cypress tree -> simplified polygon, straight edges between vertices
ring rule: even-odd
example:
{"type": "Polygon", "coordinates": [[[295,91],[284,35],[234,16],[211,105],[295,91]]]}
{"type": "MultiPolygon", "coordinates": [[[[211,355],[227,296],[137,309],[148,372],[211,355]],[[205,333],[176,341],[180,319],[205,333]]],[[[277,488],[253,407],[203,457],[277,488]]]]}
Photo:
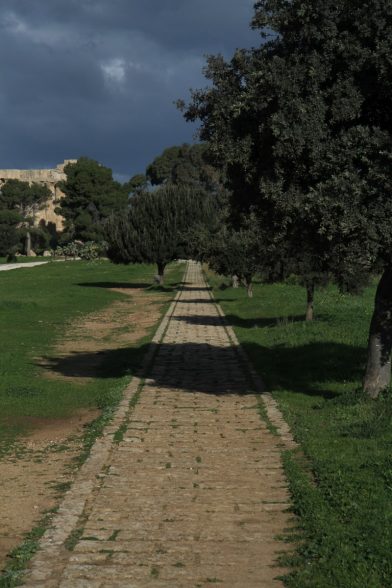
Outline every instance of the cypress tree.
{"type": "Polygon", "coordinates": [[[175,185],[167,185],[153,192],[139,194],[131,198],[127,214],[123,215],[112,216],[106,224],[105,231],[107,240],[109,244],[108,255],[111,260],[116,263],[155,263],[157,266],[159,282],[163,283],[165,266],[171,261],[180,258],[188,257],[190,250],[187,237],[188,232],[195,224],[204,222],[210,215],[213,205],[210,198],[204,193],[187,187],[175,185]]]}

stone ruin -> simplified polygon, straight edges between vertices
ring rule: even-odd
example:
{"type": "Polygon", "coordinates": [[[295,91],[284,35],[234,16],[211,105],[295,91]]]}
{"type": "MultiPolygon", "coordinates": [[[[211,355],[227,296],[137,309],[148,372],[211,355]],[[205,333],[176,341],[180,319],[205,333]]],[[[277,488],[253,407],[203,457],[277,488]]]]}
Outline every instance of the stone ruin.
{"type": "Polygon", "coordinates": [[[58,165],[53,169],[27,170],[0,170],[0,188],[7,180],[14,179],[31,183],[35,182],[45,185],[50,189],[52,196],[48,201],[45,207],[38,211],[35,217],[34,222],[35,226],[45,226],[52,232],[60,233],[63,229],[64,223],[63,217],[55,212],[55,209],[58,205],[59,200],[64,197],[64,193],[60,189],[58,185],[61,181],[66,180],[66,175],[63,168],[68,164],[76,163],[78,160],[69,159],[58,165]]]}

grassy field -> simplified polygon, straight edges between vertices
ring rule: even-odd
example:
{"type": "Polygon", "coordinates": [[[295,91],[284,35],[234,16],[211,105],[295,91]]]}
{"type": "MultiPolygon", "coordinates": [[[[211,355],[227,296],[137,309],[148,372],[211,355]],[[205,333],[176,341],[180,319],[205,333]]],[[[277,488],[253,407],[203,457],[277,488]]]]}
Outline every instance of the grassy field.
{"type": "Polygon", "coordinates": [[[312,323],[304,323],[305,293],[302,287],[290,285],[256,285],[254,298],[249,301],[244,290],[233,290],[219,277],[209,274],[216,298],[221,304],[239,339],[270,390],[278,401],[305,455],[288,452],[283,456],[293,495],[294,511],[298,515],[302,540],[297,554],[292,558],[293,572],[285,581],[287,586],[299,588],[386,588],[392,585],[392,397],[389,393],[378,401],[369,401],[360,395],[360,386],[365,364],[367,335],[373,305],[374,287],[368,289],[359,297],[341,295],[333,285],[316,294],[316,320],[312,323]]]}
{"type": "Polygon", "coordinates": [[[37,419],[56,419],[65,418],[77,410],[90,407],[106,408],[116,404],[133,370],[140,364],[141,356],[154,329],[150,328],[148,336],[129,349],[120,349],[110,354],[100,367],[99,376],[81,383],[45,378],[37,358],[53,356],[53,346],[61,337],[69,323],[107,306],[115,300],[121,300],[124,294],[113,292],[107,288],[119,286],[130,288],[139,286],[158,293],[166,303],[172,298],[175,284],[182,280],[183,266],[174,264],[168,270],[166,289],[157,289],[150,285],[156,269],[152,266],[116,266],[106,261],[94,262],[73,262],[53,263],[35,268],[0,273],[0,450],[0,454],[8,450],[17,436],[27,431],[37,419]]]}

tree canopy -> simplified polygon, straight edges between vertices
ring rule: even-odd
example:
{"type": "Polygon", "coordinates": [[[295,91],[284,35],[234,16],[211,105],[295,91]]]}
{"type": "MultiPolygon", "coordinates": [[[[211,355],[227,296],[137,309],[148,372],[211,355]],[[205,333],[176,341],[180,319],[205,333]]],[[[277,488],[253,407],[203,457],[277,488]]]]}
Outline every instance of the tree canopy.
{"type": "Polygon", "coordinates": [[[147,190],[148,186],[148,180],[145,174],[135,174],[124,186],[130,196],[141,193],[147,190]]]}
{"type": "Polygon", "coordinates": [[[26,182],[15,179],[9,179],[2,187],[0,193],[0,209],[4,210],[13,211],[19,215],[21,221],[33,221],[36,213],[43,208],[51,196],[51,192],[47,186],[37,183],[30,184],[26,182]]]}
{"type": "Polygon", "coordinates": [[[80,157],[76,163],[72,163],[65,166],[66,180],[59,185],[65,196],[61,199],[58,210],[66,220],[62,240],[67,241],[78,239],[82,241],[102,241],[104,237],[103,221],[108,218],[111,214],[126,210],[128,199],[128,188],[113,180],[112,170],[87,157],[80,157]]]}
{"type": "Polygon", "coordinates": [[[38,183],[29,183],[14,179],[10,179],[1,187],[0,194],[0,231],[1,235],[0,250],[0,255],[7,255],[13,253],[22,247],[22,241],[26,242],[25,248],[28,254],[30,253],[31,241],[33,235],[33,246],[40,243],[44,246],[48,244],[51,235],[42,229],[37,228],[33,228],[35,215],[39,210],[43,208],[52,195],[48,187],[38,183]]]}
{"type": "Polygon", "coordinates": [[[209,217],[211,213],[212,201],[204,194],[196,191],[187,186],[179,186],[169,185],[160,188],[154,192],[139,194],[130,199],[127,215],[113,215],[106,224],[106,238],[109,244],[108,254],[110,259],[117,263],[157,263],[159,282],[163,282],[164,268],[170,261],[187,256],[187,233],[193,224],[200,222],[209,217]]]}
{"type": "Polygon", "coordinates": [[[215,192],[221,187],[222,181],[222,174],[216,167],[212,166],[208,158],[208,146],[202,143],[190,145],[186,144],[179,146],[173,146],[165,149],[161,155],[155,158],[153,162],[147,167],[146,175],[152,185],[161,185],[168,183],[185,186],[191,186],[197,189],[202,189],[210,193],[215,192]]]}

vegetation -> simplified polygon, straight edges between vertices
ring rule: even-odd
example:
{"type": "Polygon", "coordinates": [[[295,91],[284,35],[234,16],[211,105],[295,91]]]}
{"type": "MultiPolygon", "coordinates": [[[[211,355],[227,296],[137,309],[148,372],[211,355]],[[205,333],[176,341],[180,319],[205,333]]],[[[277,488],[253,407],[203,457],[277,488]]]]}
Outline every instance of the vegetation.
{"type": "Polygon", "coordinates": [[[38,183],[31,183],[10,179],[2,186],[0,192],[0,255],[8,255],[12,256],[17,252],[22,251],[29,255],[32,248],[42,251],[48,246],[50,239],[50,233],[41,227],[34,227],[34,218],[37,212],[44,207],[51,196],[49,188],[38,183]]]}
{"type": "Polygon", "coordinates": [[[203,193],[185,186],[167,185],[154,192],[137,195],[130,199],[128,214],[111,218],[106,225],[106,238],[109,244],[108,255],[111,260],[116,263],[156,263],[158,272],[158,281],[163,284],[165,267],[171,260],[187,257],[187,243],[186,234],[192,225],[205,220],[210,216],[213,206],[211,200],[203,193]]]}
{"type": "Polygon", "coordinates": [[[0,588],[11,588],[22,585],[22,581],[23,575],[29,561],[39,549],[39,542],[41,538],[50,524],[54,515],[54,511],[48,511],[42,518],[37,525],[24,537],[24,541],[9,554],[9,561],[6,570],[0,576],[0,588]]]}
{"type": "Polygon", "coordinates": [[[238,288],[239,283],[245,286],[249,297],[253,297],[252,282],[253,278],[262,265],[260,259],[257,221],[251,217],[243,220],[243,225],[237,230],[232,228],[224,214],[217,213],[216,219],[210,219],[208,223],[197,225],[190,233],[190,241],[196,257],[208,263],[211,268],[221,275],[232,277],[233,285],[238,288]]]}
{"type": "Polygon", "coordinates": [[[58,246],[53,252],[54,257],[78,258],[91,261],[106,256],[107,243],[104,241],[98,243],[93,241],[88,241],[84,243],[79,241],[74,241],[62,246],[58,246]]]}
{"type": "Polygon", "coordinates": [[[355,281],[370,273],[385,272],[379,285],[369,339],[368,360],[364,389],[373,398],[389,385],[391,372],[392,328],[392,242],[389,221],[392,212],[390,193],[392,171],[391,80],[392,8],[388,0],[372,0],[368,2],[299,0],[289,1],[263,0],[256,3],[253,25],[262,34],[263,44],[258,48],[237,51],[229,63],[220,56],[210,56],[205,73],[211,84],[206,89],[195,91],[185,113],[187,120],[201,120],[200,138],[209,143],[210,152],[225,170],[232,197],[233,214],[254,211],[262,228],[263,249],[271,251],[271,260],[293,267],[303,265],[304,276],[329,272],[339,283],[355,281]]]}
{"type": "MultiPolygon", "coordinates": [[[[390,452],[392,437],[391,367],[392,345],[392,198],[392,6],[389,0],[340,0],[258,0],[252,26],[261,33],[261,47],[237,51],[229,62],[221,56],[209,56],[206,69],[208,87],[192,92],[190,104],[179,103],[188,121],[200,121],[200,144],[170,147],[123,187],[113,180],[111,170],[86,157],[66,167],[67,179],[61,186],[65,194],[59,209],[66,219],[63,253],[93,259],[106,238],[109,258],[117,264],[156,264],[161,285],[168,262],[191,255],[206,261],[219,273],[240,278],[252,298],[254,277],[258,273],[264,284],[256,283],[253,301],[209,274],[216,294],[246,351],[280,404],[302,448],[284,455],[302,540],[285,584],[292,588],[384,587],[392,584],[392,501],[392,462],[390,452]],[[306,322],[301,315],[304,286],[307,300],[306,322]],[[312,321],[315,300],[317,304],[317,321],[312,321]],[[371,280],[380,275],[378,286],[371,280]]],[[[100,264],[43,268],[32,275],[4,275],[7,295],[1,303],[3,327],[12,329],[0,357],[2,412],[0,440],[16,434],[9,424],[14,416],[58,416],[85,405],[113,406],[129,373],[129,351],[116,353],[103,367],[100,378],[82,386],[40,379],[38,366],[31,368],[26,361],[50,352],[53,325],[58,333],[75,314],[100,308],[119,294],[93,288],[80,288],[106,273],[121,279],[127,269],[100,264]],[[45,286],[36,279],[45,274],[45,286]]],[[[7,183],[0,195],[0,256],[14,250],[24,229],[29,247],[32,213],[44,201],[36,186],[7,183]]],[[[132,278],[145,277],[146,266],[131,269],[132,278]]]]}
{"type": "Polygon", "coordinates": [[[185,186],[191,186],[199,190],[203,190],[209,193],[214,193],[222,189],[222,173],[216,167],[212,166],[208,158],[208,146],[205,144],[194,144],[192,145],[184,144],[180,146],[173,146],[165,149],[161,155],[155,158],[153,162],[147,167],[146,176],[152,185],[174,184],[185,186]]]}
{"type": "Polygon", "coordinates": [[[126,211],[128,199],[128,188],[113,180],[112,170],[89,158],[81,157],[77,162],[66,165],[64,170],[68,179],[59,186],[66,196],[61,199],[58,211],[65,219],[65,225],[64,232],[61,238],[61,243],[67,243],[74,240],[99,242],[104,240],[104,233],[103,222],[112,214],[126,211]]]}
{"type": "MultiPolygon", "coordinates": [[[[1,272],[0,317],[0,327],[3,334],[0,343],[0,402],[2,407],[0,421],[0,452],[8,450],[16,436],[27,431],[36,418],[65,418],[74,411],[84,407],[111,408],[120,398],[124,387],[144,352],[145,340],[131,348],[120,348],[112,353],[101,363],[96,378],[82,378],[82,382],[68,381],[61,377],[61,367],[52,346],[62,337],[67,324],[73,320],[100,309],[124,296],[107,288],[119,286],[132,288],[136,285],[149,287],[153,270],[150,266],[143,265],[125,268],[102,261],[91,263],[79,261],[50,264],[30,270],[1,272]],[[41,368],[42,358],[46,358],[53,370],[59,364],[59,379],[44,377],[45,366],[41,368]]],[[[175,266],[171,272],[167,292],[156,292],[166,300],[171,293],[170,284],[178,282],[182,274],[182,266],[175,266]]],[[[87,355],[83,360],[86,364],[94,358],[87,355]]]]}
{"type": "Polygon", "coordinates": [[[358,392],[366,359],[367,328],[365,319],[370,320],[375,287],[368,287],[360,297],[340,293],[336,286],[331,285],[315,296],[319,312],[317,321],[307,323],[302,319],[303,291],[300,286],[287,284],[264,285],[255,282],[253,299],[249,301],[244,290],[234,290],[214,274],[208,273],[215,295],[221,304],[240,341],[264,380],[266,387],[278,401],[301,447],[301,451],[286,453],[285,465],[293,496],[294,511],[297,516],[300,534],[298,552],[291,560],[293,572],[285,581],[290,588],[360,588],[367,585],[376,588],[392,585],[392,537],[390,521],[392,517],[392,466],[390,449],[392,441],[392,405],[390,393],[384,395],[376,402],[358,392]]]}
{"type": "Polygon", "coordinates": [[[124,186],[124,187],[129,195],[131,196],[142,193],[147,191],[148,186],[148,182],[147,177],[143,174],[135,174],[124,186]]]}

